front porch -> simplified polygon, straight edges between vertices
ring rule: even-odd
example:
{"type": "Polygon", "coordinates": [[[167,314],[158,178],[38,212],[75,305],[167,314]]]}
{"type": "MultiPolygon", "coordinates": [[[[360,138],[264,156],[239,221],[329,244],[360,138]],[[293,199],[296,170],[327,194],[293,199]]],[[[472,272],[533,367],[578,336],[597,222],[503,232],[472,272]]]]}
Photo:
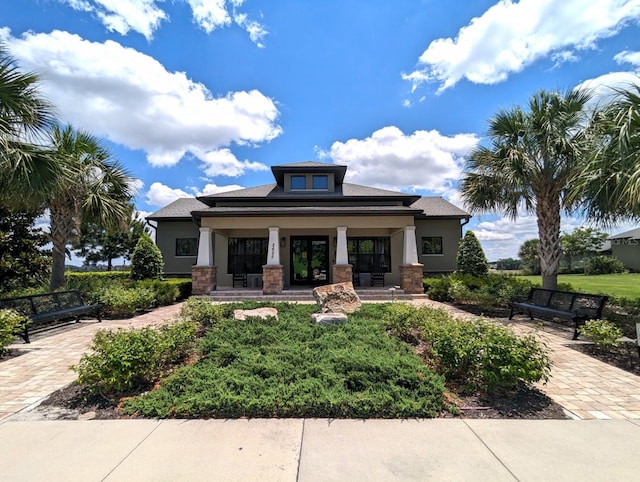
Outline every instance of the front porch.
{"type": "MultiPolygon", "coordinates": [[[[295,229],[290,222],[283,225],[247,230],[200,227],[197,262],[192,268],[193,294],[203,295],[231,288],[261,289],[262,295],[279,295],[285,290],[290,292],[298,287],[323,285],[351,281],[358,288],[378,287],[385,289],[397,286],[407,294],[422,294],[423,265],[418,263],[415,226],[411,225],[372,228],[370,219],[366,226],[360,226],[351,219],[352,227],[342,226],[312,229],[303,225],[295,229]]],[[[300,219],[297,224],[306,224],[300,219]]]]}

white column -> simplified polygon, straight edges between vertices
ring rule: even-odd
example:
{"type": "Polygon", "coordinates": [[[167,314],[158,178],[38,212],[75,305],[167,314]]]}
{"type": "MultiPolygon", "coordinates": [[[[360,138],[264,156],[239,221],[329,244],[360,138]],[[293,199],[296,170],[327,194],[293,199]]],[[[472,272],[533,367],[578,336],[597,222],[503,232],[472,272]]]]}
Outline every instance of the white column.
{"type": "Polygon", "coordinates": [[[404,237],[403,260],[403,264],[417,264],[418,260],[416,238],[415,232],[416,228],[415,226],[406,226],[404,230],[404,237]]]}
{"type": "Polygon", "coordinates": [[[279,227],[269,227],[268,255],[267,258],[267,265],[280,265],[280,259],[279,236],[279,227]]]}
{"type": "Polygon", "coordinates": [[[347,237],[346,235],[347,227],[339,226],[337,228],[336,259],[335,265],[348,265],[347,237]]]}
{"type": "Polygon", "coordinates": [[[211,232],[211,228],[205,227],[200,227],[199,229],[200,233],[199,237],[198,252],[196,266],[213,266],[213,249],[211,232]]]}

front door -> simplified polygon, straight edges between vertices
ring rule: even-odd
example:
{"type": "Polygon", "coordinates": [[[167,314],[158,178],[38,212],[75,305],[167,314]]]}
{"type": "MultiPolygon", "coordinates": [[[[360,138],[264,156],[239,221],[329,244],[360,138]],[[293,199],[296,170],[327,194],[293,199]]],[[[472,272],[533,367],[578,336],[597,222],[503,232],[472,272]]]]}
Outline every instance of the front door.
{"type": "Polygon", "coordinates": [[[328,258],[328,237],[291,237],[291,284],[300,285],[319,285],[328,283],[328,271],[329,267],[328,258]]]}

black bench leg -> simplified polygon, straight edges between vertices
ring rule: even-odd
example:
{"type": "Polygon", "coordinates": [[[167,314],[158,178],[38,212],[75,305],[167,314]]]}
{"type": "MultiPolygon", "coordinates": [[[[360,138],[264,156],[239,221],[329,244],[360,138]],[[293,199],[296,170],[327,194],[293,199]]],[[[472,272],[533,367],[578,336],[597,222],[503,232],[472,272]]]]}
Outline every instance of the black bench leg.
{"type": "Polygon", "coordinates": [[[510,312],[510,314],[508,318],[510,320],[512,320],[513,315],[514,313],[513,314],[514,310],[512,305],[510,312]]]}
{"type": "Polygon", "coordinates": [[[23,339],[25,342],[25,344],[29,344],[30,343],[29,332],[28,334],[28,329],[29,328],[25,327],[24,332],[20,335],[23,339]]]}
{"type": "Polygon", "coordinates": [[[575,322],[574,333],[572,339],[573,340],[578,340],[579,334],[578,322],[575,322]]]}
{"type": "Polygon", "coordinates": [[[533,316],[531,311],[528,311],[529,317],[530,315],[530,320],[534,320],[534,316],[533,316]]]}

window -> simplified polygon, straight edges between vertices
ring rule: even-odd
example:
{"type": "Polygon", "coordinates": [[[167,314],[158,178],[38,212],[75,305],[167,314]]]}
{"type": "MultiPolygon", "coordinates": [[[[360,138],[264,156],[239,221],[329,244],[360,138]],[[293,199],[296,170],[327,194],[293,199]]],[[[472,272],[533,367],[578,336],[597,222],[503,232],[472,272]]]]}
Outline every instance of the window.
{"type": "Polygon", "coordinates": [[[422,255],[439,255],[443,254],[443,246],[442,237],[422,237],[422,255]]]}
{"type": "Polygon", "coordinates": [[[176,238],[176,249],[175,256],[184,256],[193,257],[197,256],[198,241],[197,238],[176,238]]]}
{"type": "Polygon", "coordinates": [[[228,274],[236,273],[257,274],[262,273],[262,266],[266,264],[268,248],[268,238],[229,238],[228,249],[228,274]]]}
{"type": "Polygon", "coordinates": [[[292,175],[291,178],[291,189],[294,190],[302,190],[306,189],[306,176],[302,175],[292,175]]]}
{"type": "Polygon", "coordinates": [[[326,175],[313,175],[312,180],[312,188],[315,190],[328,190],[328,176],[326,175]]]}
{"type": "Polygon", "coordinates": [[[349,262],[353,267],[353,273],[391,272],[390,243],[390,238],[386,237],[375,237],[371,238],[347,238],[347,246],[349,262]]]}

